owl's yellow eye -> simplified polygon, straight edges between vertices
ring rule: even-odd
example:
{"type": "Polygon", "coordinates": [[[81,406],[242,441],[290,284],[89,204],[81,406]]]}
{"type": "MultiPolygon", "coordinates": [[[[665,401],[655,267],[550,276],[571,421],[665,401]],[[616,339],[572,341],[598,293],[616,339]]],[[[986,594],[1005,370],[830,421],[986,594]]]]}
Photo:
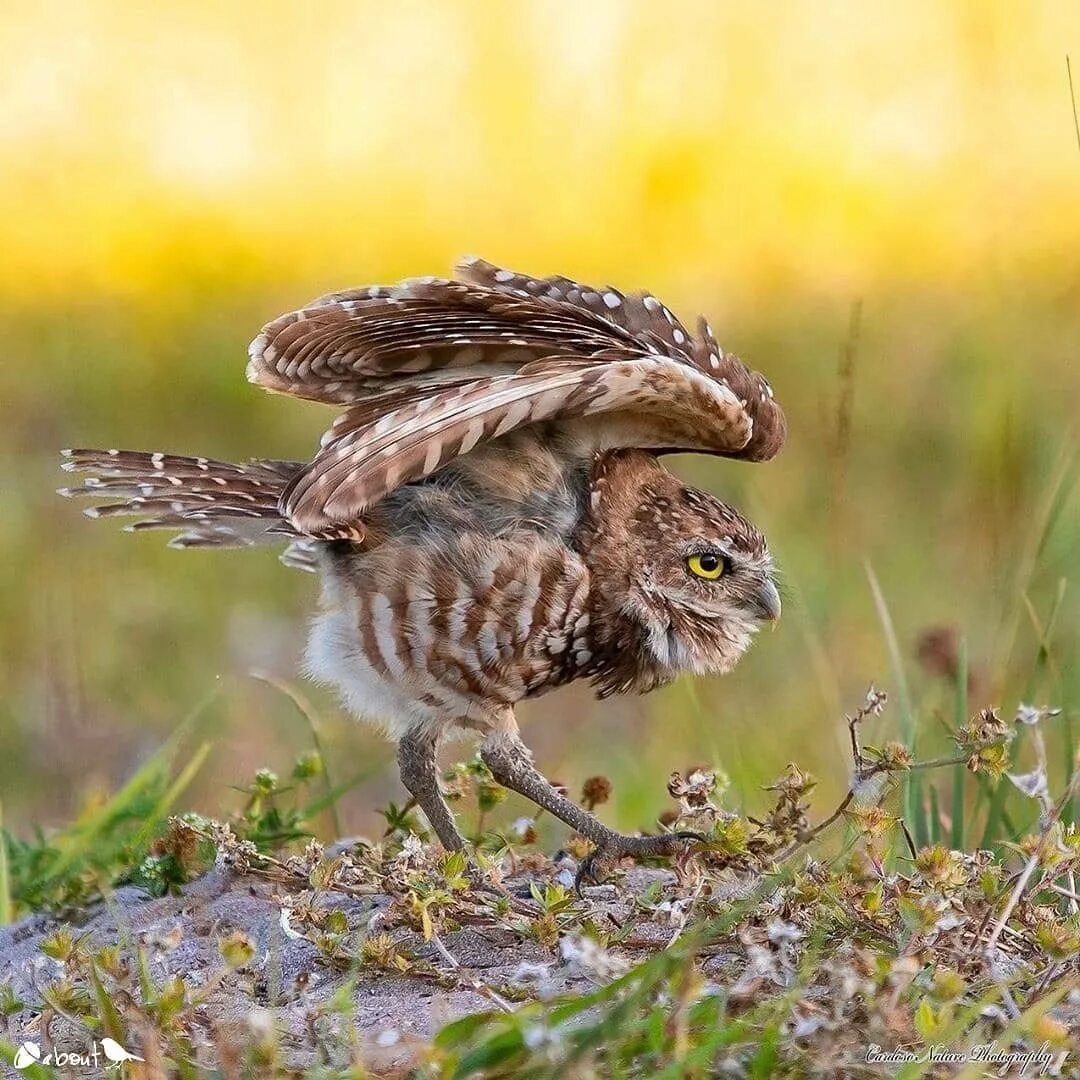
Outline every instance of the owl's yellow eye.
{"type": "Polygon", "coordinates": [[[690,555],[687,559],[687,566],[694,575],[700,578],[711,581],[719,579],[725,571],[725,564],[721,556],[711,553],[690,555]]]}

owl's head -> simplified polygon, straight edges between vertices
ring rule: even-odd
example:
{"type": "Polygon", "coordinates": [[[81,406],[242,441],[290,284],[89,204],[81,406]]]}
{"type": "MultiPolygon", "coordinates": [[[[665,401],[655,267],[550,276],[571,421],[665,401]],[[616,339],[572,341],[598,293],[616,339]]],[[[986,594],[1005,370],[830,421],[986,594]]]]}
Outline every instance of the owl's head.
{"type": "Polygon", "coordinates": [[[609,617],[636,624],[646,657],[663,680],[684,672],[727,673],[747,649],[756,630],[779,619],[781,607],[773,563],[762,533],[736,510],[705,493],[683,484],[650,454],[624,451],[600,461],[594,474],[592,519],[596,524],[588,561],[603,594],[609,617]]]}

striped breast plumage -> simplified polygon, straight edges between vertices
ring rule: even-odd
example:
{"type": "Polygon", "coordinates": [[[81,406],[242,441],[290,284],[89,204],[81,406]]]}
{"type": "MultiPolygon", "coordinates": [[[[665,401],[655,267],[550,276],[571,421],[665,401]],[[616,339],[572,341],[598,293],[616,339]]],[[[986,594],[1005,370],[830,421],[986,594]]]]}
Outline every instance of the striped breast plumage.
{"type": "Polygon", "coordinates": [[[312,675],[341,689],[356,712],[393,732],[418,724],[440,728],[452,724],[484,730],[497,726],[503,713],[517,702],[575,679],[590,668],[590,573],[577,546],[585,511],[588,477],[547,454],[539,436],[523,437],[487,462],[483,453],[429,482],[407,486],[375,508],[364,543],[327,544],[322,556],[323,604],[309,643],[307,665],[312,675]]]}

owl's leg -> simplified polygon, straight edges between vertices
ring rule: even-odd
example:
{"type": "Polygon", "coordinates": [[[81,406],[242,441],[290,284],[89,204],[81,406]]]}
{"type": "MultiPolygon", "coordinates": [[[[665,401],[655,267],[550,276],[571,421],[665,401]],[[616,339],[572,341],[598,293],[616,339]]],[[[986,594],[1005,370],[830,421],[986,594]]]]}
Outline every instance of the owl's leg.
{"type": "Polygon", "coordinates": [[[419,730],[409,732],[399,741],[397,754],[400,776],[404,785],[414,798],[446,851],[463,850],[465,842],[456,825],[454,817],[442,793],[439,783],[436,756],[438,734],[419,730]]]}
{"type": "Polygon", "coordinates": [[[596,845],[596,850],[582,863],[578,878],[578,885],[585,879],[599,880],[604,870],[626,856],[636,857],[667,854],[688,840],[701,839],[697,834],[681,832],[642,837],[622,834],[606,826],[590,813],[557,790],[535,767],[529,750],[516,734],[500,733],[487,736],[481,747],[481,756],[497,782],[523,795],[567,824],[577,832],[596,845]]]}

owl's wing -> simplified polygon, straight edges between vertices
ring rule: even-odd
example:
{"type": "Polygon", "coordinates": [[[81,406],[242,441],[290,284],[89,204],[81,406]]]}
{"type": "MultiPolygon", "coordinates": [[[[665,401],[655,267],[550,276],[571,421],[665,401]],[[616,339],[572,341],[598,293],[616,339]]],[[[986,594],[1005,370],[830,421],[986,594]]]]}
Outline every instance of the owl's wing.
{"type": "Polygon", "coordinates": [[[586,455],[598,449],[621,447],[698,451],[762,461],[776,454],[787,428],[767,382],[720,348],[703,320],[694,336],[653,296],[590,288],[563,278],[533,279],[474,260],[460,267],[458,280],[425,279],[331,295],[269,324],[252,344],[248,379],[269,390],[349,406],[327,433],[315,460],[293,480],[282,498],[283,513],[299,532],[319,536],[361,536],[363,511],[399,485],[430,474],[476,446],[539,421],[557,425],[568,453],[586,455]]]}

